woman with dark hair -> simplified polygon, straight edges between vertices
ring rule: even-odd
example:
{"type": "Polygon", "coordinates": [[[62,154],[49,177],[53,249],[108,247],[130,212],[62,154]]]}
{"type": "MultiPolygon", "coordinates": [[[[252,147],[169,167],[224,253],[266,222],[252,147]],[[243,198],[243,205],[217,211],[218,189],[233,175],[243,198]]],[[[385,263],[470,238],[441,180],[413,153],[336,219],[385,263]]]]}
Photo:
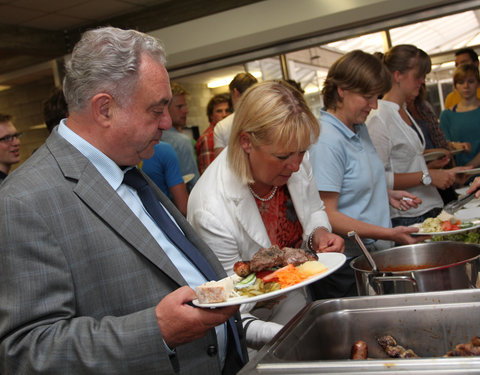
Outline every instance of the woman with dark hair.
{"type": "MultiPolygon", "coordinates": [[[[374,251],[393,246],[394,242],[405,244],[415,243],[420,240],[410,235],[418,229],[405,227],[392,228],[389,207],[389,195],[395,207],[404,210],[421,203],[414,195],[400,191],[387,191],[386,177],[383,165],[372,144],[365,123],[370,110],[376,108],[378,96],[389,90],[391,86],[390,74],[380,60],[370,54],[357,50],[346,54],[331,66],[324,84],[323,93],[325,109],[321,111],[320,123],[322,131],[318,140],[309,150],[313,171],[318,189],[323,200],[334,232],[346,238],[349,231],[355,230],[370,251],[374,251]]],[[[354,273],[347,262],[345,266],[330,276],[313,285],[312,290],[315,298],[332,298],[357,295],[354,273]]],[[[345,241],[345,255],[351,259],[361,254],[361,250],[355,242],[345,241]]]]}
{"type": "Polygon", "coordinates": [[[428,55],[422,50],[412,45],[398,45],[386,52],[383,58],[384,63],[390,72],[392,81],[392,85],[390,89],[378,103],[378,109],[372,111],[367,121],[368,130],[373,143],[383,163],[387,177],[387,187],[397,189],[405,189],[422,200],[422,205],[407,211],[391,208],[392,226],[407,225],[423,222],[426,218],[437,216],[443,207],[443,200],[436,188],[444,189],[453,185],[460,167],[449,169],[428,168],[424,158],[425,139],[420,128],[406,108],[406,103],[409,98],[417,96],[427,74],[431,68],[431,61],[428,55]]]}

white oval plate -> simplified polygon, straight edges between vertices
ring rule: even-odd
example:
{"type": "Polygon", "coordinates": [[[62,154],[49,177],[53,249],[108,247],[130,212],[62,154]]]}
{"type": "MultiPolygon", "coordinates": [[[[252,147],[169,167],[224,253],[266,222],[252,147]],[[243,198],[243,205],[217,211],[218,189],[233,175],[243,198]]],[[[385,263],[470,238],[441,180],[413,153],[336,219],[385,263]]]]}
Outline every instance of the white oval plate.
{"type": "Polygon", "coordinates": [[[328,253],[318,253],[318,261],[325,265],[328,270],[324,272],[289,287],[260,295],[252,297],[238,297],[232,298],[224,302],[205,304],[199,303],[197,299],[193,300],[192,302],[195,306],[209,308],[225,307],[229,306],[255,302],[271,299],[302,287],[306,286],[327,276],[334,272],[344,264],[346,260],[345,254],[330,252],[328,253]]]}
{"type": "Polygon", "coordinates": [[[456,172],[456,173],[461,174],[473,175],[477,175],[480,174],[480,168],[472,168],[474,169],[465,170],[456,172]]]}
{"type": "Polygon", "coordinates": [[[438,151],[434,151],[436,152],[432,152],[426,153],[423,155],[426,162],[432,161],[435,160],[440,159],[446,155],[444,152],[438,151]]]}

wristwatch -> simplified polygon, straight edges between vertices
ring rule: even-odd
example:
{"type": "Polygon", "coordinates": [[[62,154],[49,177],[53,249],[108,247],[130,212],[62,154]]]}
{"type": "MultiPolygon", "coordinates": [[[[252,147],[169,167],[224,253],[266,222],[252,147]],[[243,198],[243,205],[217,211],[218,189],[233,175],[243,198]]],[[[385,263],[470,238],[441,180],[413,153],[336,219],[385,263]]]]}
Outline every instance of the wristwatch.
{"type": "Polygon", "coordinates": [[[423,185],[427,186],[431,184],[432,183],[432,179],[428,172],[428,171],[423,172],[423,173],[421,181],[423,185]]]}

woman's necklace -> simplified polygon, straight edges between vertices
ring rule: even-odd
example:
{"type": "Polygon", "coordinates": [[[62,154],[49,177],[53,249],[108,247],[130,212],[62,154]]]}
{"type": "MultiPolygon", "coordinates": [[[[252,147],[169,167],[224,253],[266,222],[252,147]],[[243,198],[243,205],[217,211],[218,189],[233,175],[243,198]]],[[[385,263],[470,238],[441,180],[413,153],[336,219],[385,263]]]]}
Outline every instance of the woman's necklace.
{"type": "Polygon", "coordinates": [[[254,191],[251,187],[249,183],[248,186],[248,187],[253,196],[259,200],[263,202],[266,202],[272,199],[277,191],[278,190],[278,186],[274,186],[272,190],[268,196],[263,198],[264,197],[261,197],[257,194],[254,191]]]}

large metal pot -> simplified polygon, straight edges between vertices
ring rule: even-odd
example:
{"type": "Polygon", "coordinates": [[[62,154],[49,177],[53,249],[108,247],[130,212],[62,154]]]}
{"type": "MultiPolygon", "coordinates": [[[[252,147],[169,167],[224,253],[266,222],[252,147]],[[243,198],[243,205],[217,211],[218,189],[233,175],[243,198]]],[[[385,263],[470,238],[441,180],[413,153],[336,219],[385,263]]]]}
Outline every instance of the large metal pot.
{"type": "Polygon", "coordinates": [[[373,272],[364,255],[353,260],[350,265],[355,271],[356,282],[359,295],[395,294],[402,293],[425,292],[460,289],[476,288],[479,270],[480,246],[475,244],[470,244],[447,241],[442,242],[433,242],[396,247],[371,253],[379,271],[377,274],[373,272]]]}

